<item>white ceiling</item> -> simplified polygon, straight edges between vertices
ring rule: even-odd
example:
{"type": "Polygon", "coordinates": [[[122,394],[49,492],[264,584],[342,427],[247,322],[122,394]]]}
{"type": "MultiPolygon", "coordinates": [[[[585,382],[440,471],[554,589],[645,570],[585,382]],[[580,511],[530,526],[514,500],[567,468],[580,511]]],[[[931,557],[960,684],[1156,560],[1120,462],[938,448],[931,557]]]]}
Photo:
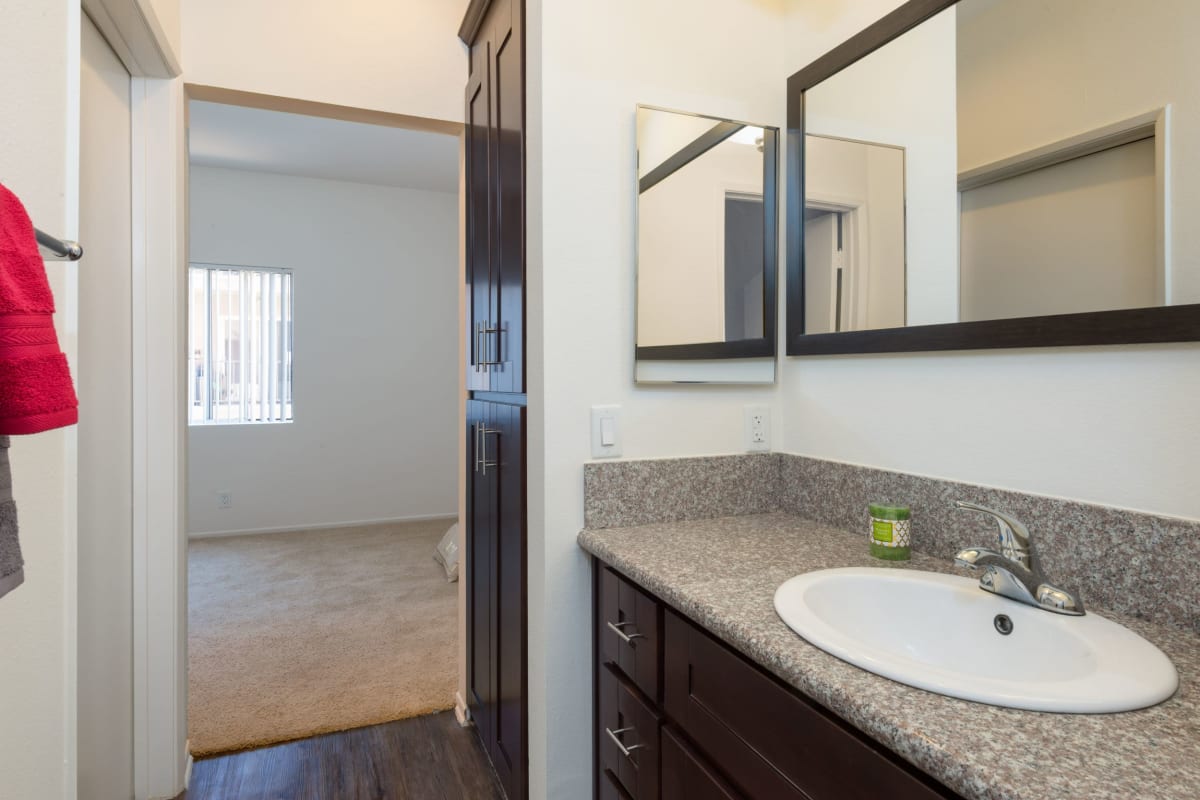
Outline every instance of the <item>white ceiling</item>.
{"type": "Polygon", "coordinates": [[[192,101],[189,107],[189,158],[192,165],[229,168],[435,191],[456,192],[458,187],[458,138],[447,135],[206,102],[192,101]]]}

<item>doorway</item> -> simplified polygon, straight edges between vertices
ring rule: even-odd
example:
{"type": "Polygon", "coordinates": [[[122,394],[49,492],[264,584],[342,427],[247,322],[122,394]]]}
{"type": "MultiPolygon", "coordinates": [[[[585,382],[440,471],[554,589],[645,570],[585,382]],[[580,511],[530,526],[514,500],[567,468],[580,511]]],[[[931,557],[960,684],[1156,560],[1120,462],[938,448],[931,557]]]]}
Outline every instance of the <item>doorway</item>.
{"type": "Polygon", "coordinates": [[[379,114],[370,122],[341,118],[276,97],[263,103],[221,102],[208,91],[189,102],[189,343],[187,348],[189,593],[189,740],[199,758],[446,711],[454,706],[459,670],[458,588],[434,557],[443,538],[457,541],[459,446],[459,147],[456,126],[431,120],[428,129],[414,129],[412,119],[379,114]]]}

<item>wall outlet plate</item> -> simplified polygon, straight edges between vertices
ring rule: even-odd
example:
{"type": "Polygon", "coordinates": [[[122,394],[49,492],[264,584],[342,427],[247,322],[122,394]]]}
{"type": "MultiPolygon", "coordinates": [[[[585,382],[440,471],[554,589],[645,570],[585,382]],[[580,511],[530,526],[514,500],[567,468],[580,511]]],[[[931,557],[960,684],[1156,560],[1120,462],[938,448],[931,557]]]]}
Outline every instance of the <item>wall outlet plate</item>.
{"type": "Polygon", "coordinates": [[[620,425],[620,417],[621,407],[616,405],[591,406],[591,453],[593,458],[607,458],[620,456],[622,452],[622,437],[620,425]]]}
{"type": "Polygon", "coordinates": [[[220,509],[227,509],[232,508],[233,505],[232,492],[227,490],[217,491],[217,507],[220,509]]]}
{"type": "Polygon", "coordinates": [[[771,450],[770,413],[769,405],[746,405],[744,411],[745,450],[751,452],[771,450]]]}

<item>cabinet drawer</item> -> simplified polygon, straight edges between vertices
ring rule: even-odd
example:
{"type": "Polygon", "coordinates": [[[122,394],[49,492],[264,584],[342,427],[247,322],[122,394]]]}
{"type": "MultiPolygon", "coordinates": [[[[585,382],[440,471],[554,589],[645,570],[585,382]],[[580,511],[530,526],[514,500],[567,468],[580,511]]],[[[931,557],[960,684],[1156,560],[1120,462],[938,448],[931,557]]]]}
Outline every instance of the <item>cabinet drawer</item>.
{"type": "Polygon", "coordinates": [[[664,705],[667,714],[708,754],[718,757],[725,773],[748,797],[764,800],[874,800],[883,796],[893,800],[930,800],[955,796],[932,787],[812,703],[805,701],[723,644],[669,610],[664,615],[664,705]]]}
{"type": "Polygon", "coordinates": [[[741,795],[737,794],[702,757],[691,748],[686,741],[668,727],[663,727],[661,739],[662,800],[742,800],[741,795]]]}
{"type": "Polygon", "coordinates": [[[661,647],[660,640],[662,610],[658,602],[609,568],[600,568],[600,593],[596,623],[600,639],[602,661],[614,664],[649,698],[656,703],[660,700],[661,647]]]}
{"type": "Polygon", "coordinates": [[[599,742],[600,769],[615,776],[620,787],[634,800],[656,800],[659,796],[659,779],[660,717],[657,711],[646,704],[632,685],[623,679],[612,664],[600,666],[598,736],[599,742]]]}

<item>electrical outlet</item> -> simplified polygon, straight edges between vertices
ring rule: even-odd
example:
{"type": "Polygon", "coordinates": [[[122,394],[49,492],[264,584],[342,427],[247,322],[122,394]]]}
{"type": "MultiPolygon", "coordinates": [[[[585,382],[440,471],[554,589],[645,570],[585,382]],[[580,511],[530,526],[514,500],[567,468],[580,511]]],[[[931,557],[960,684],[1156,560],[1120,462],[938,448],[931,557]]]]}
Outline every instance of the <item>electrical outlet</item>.
{"type": "Polygon", "coordinates": [[[230,509],[233,505],[232,493],[227,490],[217,492],[217,505],[219,509],[230,509]]]}
{"type": "Polygon", "coordinates": [[[758,405],[749,405],[744,408],[745,416],[745,446],[747,451],[770,451],[770,410],[768,406],[758,405]]]}

